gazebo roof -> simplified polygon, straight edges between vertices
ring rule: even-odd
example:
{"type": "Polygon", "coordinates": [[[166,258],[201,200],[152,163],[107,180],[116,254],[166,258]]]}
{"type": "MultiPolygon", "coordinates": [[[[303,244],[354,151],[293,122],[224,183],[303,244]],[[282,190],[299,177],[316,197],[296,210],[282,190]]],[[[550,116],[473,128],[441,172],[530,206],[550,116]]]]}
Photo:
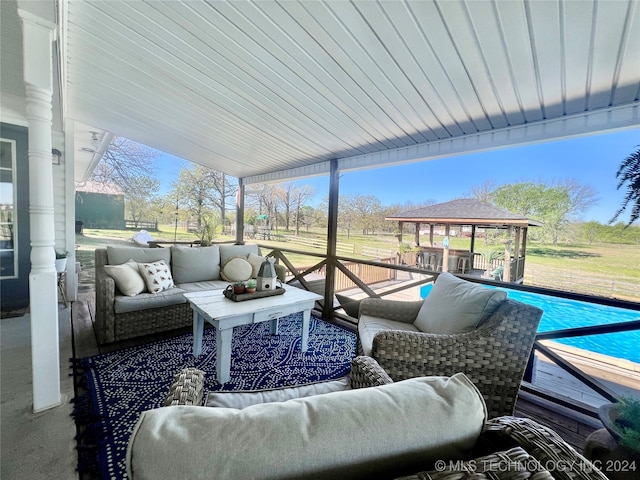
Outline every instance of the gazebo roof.
{"type": "Polygon", "coordinates": [[[471,225],[482,226],[541,226],[541,223],[518,214],[474,199],[458,199],[447,202],[402,212],[396,215],[386,217],[385,220],[437,224],[471,225]]]}

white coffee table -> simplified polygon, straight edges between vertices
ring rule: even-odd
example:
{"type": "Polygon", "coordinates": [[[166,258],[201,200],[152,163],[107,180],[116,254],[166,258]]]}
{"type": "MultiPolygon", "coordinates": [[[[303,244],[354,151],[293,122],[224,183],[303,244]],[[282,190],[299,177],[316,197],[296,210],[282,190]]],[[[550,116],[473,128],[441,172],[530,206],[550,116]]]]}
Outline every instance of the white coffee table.
{"type": "Polygon", "coordinates": [[[190,303],[194,312],[193,321],[193,356],[200,356],[202,349],[202,343],[205,320],[216,328],[217,368],[217,379],[219,383],[224,383],[230,380],[231,346],[233,327],[241,325],[270,321],[270,334],[277,334],[279,318],[294,313],[303,312],[301,352],[307,350],[310,317],[310,313],[316,301],[322,299],[320,295],[301,289],[285,285],[285,294],[237,302],[225,297],[222,290],[186,293],[184,295],[190,303]]]}

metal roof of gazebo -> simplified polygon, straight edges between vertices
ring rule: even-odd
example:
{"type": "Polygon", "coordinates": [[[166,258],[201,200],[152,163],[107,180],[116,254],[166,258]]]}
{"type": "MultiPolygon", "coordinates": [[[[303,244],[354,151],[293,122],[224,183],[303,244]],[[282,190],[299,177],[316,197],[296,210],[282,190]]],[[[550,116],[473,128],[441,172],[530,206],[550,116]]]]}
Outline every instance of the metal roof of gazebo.
{"type": "Polygon", "coordinates": [[[524,216],[490,204],[474,199],[458,199],[447,202],[402,212],[396,215],[386,217],[385,220],[417,223],[463,225],[489,226],[493,227],[506,226],[542,226],[540,222],[528,218],[524,216]]]}

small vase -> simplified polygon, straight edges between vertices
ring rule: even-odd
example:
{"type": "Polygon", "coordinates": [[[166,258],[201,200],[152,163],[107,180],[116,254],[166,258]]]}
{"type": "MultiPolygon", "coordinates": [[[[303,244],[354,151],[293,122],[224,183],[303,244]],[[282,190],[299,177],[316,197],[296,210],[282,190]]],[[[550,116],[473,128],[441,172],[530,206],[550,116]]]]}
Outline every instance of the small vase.
{"type": "Polygon", "coordinates": [[[256,291],[256,287],[246,287],[245,292],[248,293],[255,293],[256,291]]]}
{"type": "Polygon", "coordinates": [[[245,293],[245,289],[246,290],[245,286],[234,286],[233,288],[234,294],[241,294],[245,293]]]}

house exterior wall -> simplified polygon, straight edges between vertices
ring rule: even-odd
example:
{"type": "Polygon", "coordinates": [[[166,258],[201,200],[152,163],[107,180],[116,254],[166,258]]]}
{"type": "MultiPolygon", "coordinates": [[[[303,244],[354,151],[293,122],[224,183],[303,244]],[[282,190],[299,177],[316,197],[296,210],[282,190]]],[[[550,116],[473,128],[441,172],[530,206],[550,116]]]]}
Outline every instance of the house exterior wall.
{"type": "Polygon", "coordinates": [[[14,239],[14,247],[17,258],[17,270],[11,278],[0,278],[0,297],[3,310],[8,310],[26,307],[29,303],[30,242],[29,201],[29,188],[28,130],[26,127],[4,123],[0,123],[0,138],[14,140],[16,144],[15,198],[14,213],[17,230],[14,239]]]}

